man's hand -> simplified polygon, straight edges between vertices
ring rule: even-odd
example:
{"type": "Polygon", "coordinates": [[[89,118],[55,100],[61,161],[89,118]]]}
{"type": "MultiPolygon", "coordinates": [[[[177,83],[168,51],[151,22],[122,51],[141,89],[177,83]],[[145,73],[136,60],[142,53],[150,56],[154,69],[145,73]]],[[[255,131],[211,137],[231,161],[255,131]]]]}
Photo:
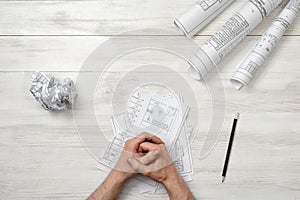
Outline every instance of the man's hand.
{"type": "Polygon", "coordinates": [[[143,160],[144,158],[145,163],[148,164],[145,160],[151,158],[151,162],[157,158],[158,154],[153,154],[149,153],[144,156],[144,154],[150,150],[145,147],[140,145],[145,142],[150,142],[157,145],[164,144],[158,137],[151,135],[147,133],[143,133],[132,139],[127,140],[125,144],[119,160],[114,169],[110,172],[108,176],[104,181],[88,198],[88,200],[113,200],[117,199],[127,179],[137,173],[128,163],[128,158],[134,157],[139,158],[143,160]]]}
{"type": "Polygon", "coordinates": [[[147,155],[142,156],[138,156],[132,157],[128,159],[128,162],[132,168],[134,170],[139,173],[141,173],[158,182],[162,183],[174,174],[177,174],[175,166],[172,161],[166,148],[164,144],[155,144],[147,142],[145,142],[140,144],[140,149],[148,151],[147,155]]]}
{"type": "Polygon", "coordinates": [[[159,146],[156,146],[159,145],[163,145],[164,143],[157,137],[148,133],[142,133],[137,136],[133,138],[126,141],[123,149],[119,159],[114,169],[115,170],[119,171],[120,175],[124,177],[124,179],[127,179],[135,175],[137,172],[136,170],[132,168],[128,161],[129,158],[139,158],[143,163],[147,165],[154,161],[158,157],[159,151],[155,151],[155,150],[159,150],[159,146]],[[151,144],[151,149],[149,145],[143,145],[144,143],[151,144]],[[152,145],[157,145],[154,147],[152,145]]]}
{"type": "Polygon", "coordinates": [[[155,144],[147,142],[140,143],[139,149],[148,152],[147,154],[141,157],[134,157],[128,158],[128,162],[130,165],[136,172],[141,173],[158,182],[162,183],[165,187],[168,193],[171,200],[194,200],[194,198],[181,176],[179,175],[173,162],[164,144],[155,144]]]}
{"type": "Polygon", "coordinates": [[[165,186],[171,200],[192,200],[194,198],[181,177],[177,172],[175,166],[172,161],[164,144],[158,137],[146,133],[142,133],[137,137],[127,140],[125,144],[118,162],[114,168],[99,188],[90,195],[88,199],[95,200],[106,199],[104,200],[116,199],[124,186],[126,180],[137,173],[141,173],[151,178],[152,179],[161,183],[165,186]]]}

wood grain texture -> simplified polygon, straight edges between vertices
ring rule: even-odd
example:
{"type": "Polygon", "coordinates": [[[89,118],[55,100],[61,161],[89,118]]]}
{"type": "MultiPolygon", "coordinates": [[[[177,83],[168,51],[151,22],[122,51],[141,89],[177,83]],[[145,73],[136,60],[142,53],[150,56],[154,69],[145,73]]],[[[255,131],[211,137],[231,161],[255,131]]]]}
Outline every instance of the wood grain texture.
{"type": "MultiPolygon", "coordinates": [[[[17,37],[13,36],[9,37],[0,37],[0,71],[33,71],[37,70],[44,71],[81,71],[81,67],[90,54],[99,46],[112,37],[100,36],[95,37],[85,36],[66,36],[62,37],[56,36],[43,36],[17,37]]],[[[300,55],[300,36],[284,36],[265,63],[262,68],[266,75],[270,72],[289,73],[292,77],[294,72],[298,72],[300,60],[299,53],[300,55]],[[292,62],[286,63],[287,59],[292,62]]],[[[142,50],[130,54],[116,61],[125,65],[132,65],[152,63],[156,63],[168,66],[176,66],[177,71],[185,72],[188,66],[186,62],[176,63],[180,60],[176,59],[173,63],[170,59],[172,56],[157,50],[142,50]]],[[[248,36],[218,65],[221,73],[234,73],[240,61],[256,42],[259,36],[248,36]]],[[[136,41],[152,38],[155,41],[163,41],[166,36],[139,36],[136,41]]],[[[206,36],[199,36],[194,38],[195,43],[201,45],[210,37],[206,36]]],[[[136,36],[121,36],[123,40],[135,40],[136,36]]],[[[184,56],[184,50],[191,48],[188,46],[179,46],[178,48],[184,56]]],[[[180,36],[169,36],[169,38],[186,40],[180,36]]],[[[126,67],[119,67],[118,70],[124,71],[128,71],[126,67]]],[[[131,44],[128,42],[121,45],[130,48],[131,44]]],[[[108,62],[107,58],[104,57],[100,59],[108,62]]],[[[169,45],[178,46],[174,43],[169,45]]],[[[187,55],[186,59],[190,58],[187,55]]]]}
{"type": "MultiPolygon", "coordinates": [[[[299,83],[284,78],[276,84],[283,89],[269,87],[259,88],[259,82],[257,88],[237,92],[228,84],[224,84],[226,95],[226,114],[224,126],[217,144],[209,156],[204,159],[199,156],[209,125],[211,108],[209,95],[203,85],[195,84],[194,80],[190,80],[191,85],[196,88],[196,92],[202,94],[199,104],[201,126],[192,143],[192,149],[195,173],[193,177],[194,181],[189,184],[196,197],[207,199],[220,199],[225,195],[233,199],[243,198],[248,199],[253,199],[257,197],[279,199],[285,198],[292,199],[299,194],[299,159],[297,153],[300,149],[299,130],[298,126],[299,116],[299,83]],[[238,109],[242,114],[235,143],[227,183],[221,186],[219,180],[232,118],[231,113],[238,109]]],[[[3,172],[0,185],[6,192],[2,193],[3,197],[27,199],[31,197],[36,198],[81,199],[85,196],[105,177],[105,173],[98,172],[95,167],[96,163],[84,148],[79,140],[72,117],[71,112],[59,113],[50,113],[42,109],[33,99],[28,91],[30,72],[1,72],[1,93],[8,95],[7,98],[1,98],[0,114],[6,118],[0,122],[1,132],[2,165],[3,172]],[[8,83],[13,80],[17,80],[15,84],[8,87],[3,83],[8,83]]],[[[99,116],[105,125],[107,131],[111,131],[109,122],[110,114],[110,104],[101,104],[102,112],[99,116]]],[[[139,193],[137,188],[129,184],[125,189],[122,199],[143,198],[139,193]]],[[[57,77],[69,76],[75,78],[78,72],[54,72],[57,77]]],[[[107,82],[116,82],[109,76],[107,82]]],[[[113,85],[107,89],[113,92],[113,85]]]]}
{"type": "MultiPolygon", "coordinates": [[[[111,135],[110,117],[112,112],[112,107],[109,100],[114,93],[116,84],[127,72],[132,74],[122,87],[126,88],[137,83],[141,72],[131,72],[131,68],[153,63],[169,67],[182,76],[194,92],[197,99],[199,115],[199,128],[192,141],[191,145],[194,169],[193,181],[188,184],[197,199],[213,200],[224,199],[300,200],[300,131],[299,127],[300,113],[300,72],[299,68],[300,58],[300,24],[299,15],[295,23],[285,35],[274,51],[249,85],[240,91],[236,91],[229,82],[236,66],[252,46],[276,15],[280,12],[280,7],[259,26],[218,65],[219,71],[215,70],[208,75],[208,81],[211,85],[219,77],[223,84],[220,89],[225,93],[225,113],[223,127],[218,135],[215,147],[207,157],[201,159],[200,154],[210,126],[213,109],[211,95],[205,83],[193,80],[185,73],[188,66],[185,61],[171,54],[155,50],[142,50],[125,56],[113,62],[108,70],[81,71],[81,66],[90,54],[100,45],[115,35],[128,30],[157,27],[177,31],[171,21],[195,3],[191,0],[186,1],[176,0],[170,1],[148,0],[142,2],[137,0],[67,1],[2,1],[0,3],[0,199],[85,199],[105,177],[107,174],[96,169],[96,162],[88,153],[78,135],[73,117],[72,111],[58,113],[45,111],[33,98],[29,92],[31,72],[36,70],[50,72],[59,78],[70,77],[75,81],[79,73],[103,73],[103,81],[98,83],[94,103],[96,110],[96,116],[105,131],[105,135],[111,135]],[[222,185],[220,178],[232,121],[232,113],[238,110],[241,114],[235,140],[226,183],[222,185]]],[[[245,0],[237,0],[193,39],[201,45],[232,15],[244,4],[245,0]]],[[[130,180],[122,192],[120,199],[167,199],[166,194],[147,195],[139,193],[136,183],[130,180]]],[[[181,39],[180,33],[165,35],[158,32],[142,35],[139,39],[153,37],[160,42],[171,37],[181,39]]],[[[143,76],[154,75],[165,79],[165,74],[150,70],[143,72],[143,76]]],[[[131,41],[136,35],[118,36],[131,41]]],[[[104,149],[107,142],[104,137],[100,149],[104,149]]],[[[180,51],[184,52],[190,46],[184,46],[180,51]]],[[[120,98],[126,97],[122,92],[120,98]]]]}
{"type": "MultiPolygon", "coordinates": [[[[183,1],[181,0],[163,1],[159,0],[144,0],[146,1],[134,0],[123,1],[121,0],[103,0],[99,1],[0,1],[0,35],[94,35],[113,35],[130,30],[155,27],[159,28],[168,29],[176,31],[173,20],[195,4],[194,0],[183,1]]],[[[220,15],[200,33],[203,35],[212,35],[227,20],[244,5],[245,0],[237,0],[220,15]]],[[[284,1],[268,18],[251,33],[255,35],[261,34],[271,22],[279,13],[284,5],[284,1]]],[[[299,20],[296,20],[295,24],[291,28],[285,35],[300,35],[299,20]]],[[[179,35],[178,30],[175,34],[179,35]]]]}

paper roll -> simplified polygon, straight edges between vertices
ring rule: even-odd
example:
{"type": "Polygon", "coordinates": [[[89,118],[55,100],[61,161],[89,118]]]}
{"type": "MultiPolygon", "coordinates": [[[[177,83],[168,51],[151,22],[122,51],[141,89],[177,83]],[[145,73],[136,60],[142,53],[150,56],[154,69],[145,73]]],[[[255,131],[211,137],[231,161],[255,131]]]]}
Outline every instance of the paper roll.
{"type": "Polygon", "coordinates": [[[209,23],[218,15],[230,4],[234,1],[232,0],[201,0],[203,1],[198,1],[195,5],[179,17],[174,20],[175,25],[179,28],[180,31],[184,33],[187,37],[192,37],[209,23]]]}
{"type": "Polygon", "coordinates": [[[233,48],[243,40],[248,33],[249,33],[283,1],[281,0],[249,0],[240,10],[223,25],[221,29],[212,36],[203,46],[199,48],[197,52],[193,55],[189,61],[190,67],[189,72],[193,78],[199,80],[202,78],[218,64],[233,48]]]}
{"type": "Polygon", "coordinates": [[[249,53],[243,60],[239,66],[237,71],[231,79],[231,82],[236,89],[241,89],[244,85],[248,84],[253,77],[258,68],[263,64],[265,60],[270,54],[282,37],[288,28],[295,20],[298,13],[300,9],[300,0],[290,0],[289,2],[280,14],[272,23],[267,30],[258,41],[251,51],[249,53]]]}

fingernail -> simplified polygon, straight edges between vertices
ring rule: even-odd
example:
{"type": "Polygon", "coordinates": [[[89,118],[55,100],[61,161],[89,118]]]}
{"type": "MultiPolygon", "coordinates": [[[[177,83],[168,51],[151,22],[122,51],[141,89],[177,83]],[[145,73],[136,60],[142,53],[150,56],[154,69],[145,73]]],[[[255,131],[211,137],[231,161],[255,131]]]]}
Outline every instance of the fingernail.
{"type": "Polygon", "coordinates": [[[160,151],[159,150],[155,150],[153,153],[154,157],[155,156],[159,155],[160,151]]]}
{"type": "Polygon", "coordinates": [[[133,159],[132,158],[128,158],[128,162],[131,163],[133,162],[133,159]]]}

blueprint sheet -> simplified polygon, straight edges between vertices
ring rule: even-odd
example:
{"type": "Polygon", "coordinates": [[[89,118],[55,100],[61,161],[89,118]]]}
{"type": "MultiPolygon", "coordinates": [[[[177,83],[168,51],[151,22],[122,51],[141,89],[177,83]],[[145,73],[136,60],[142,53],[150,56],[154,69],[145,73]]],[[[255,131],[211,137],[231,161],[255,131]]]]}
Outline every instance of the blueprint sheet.
{"type": "MultiPolygon", "coordinates": [[[[116,164],[122,151],[124,145],[126,141],[142,132],[148,132],[159,137],[164,141],[178,171],[185,181],[189,181],[192,180],[193,168],[189,140],[192,133],[193,129],[187,122],[186,119],[188,111],[188,106],[184,105],[182,98],[180,98],[175,94],[171,94],[163,96],[155,94],[140,88],[134,92],[128,102],[128,112],[120,114],[112,118],[112,126],[114,133],[114,138],[109,144],[104,154],[99,160],[98,168],[107,172],[109,172],[116,164]]],[[[164,187],[158,183],[142,175],[138,175],[134,177],[138,183],[141,193],[149,192],[153,193],[164,187]]]]}

